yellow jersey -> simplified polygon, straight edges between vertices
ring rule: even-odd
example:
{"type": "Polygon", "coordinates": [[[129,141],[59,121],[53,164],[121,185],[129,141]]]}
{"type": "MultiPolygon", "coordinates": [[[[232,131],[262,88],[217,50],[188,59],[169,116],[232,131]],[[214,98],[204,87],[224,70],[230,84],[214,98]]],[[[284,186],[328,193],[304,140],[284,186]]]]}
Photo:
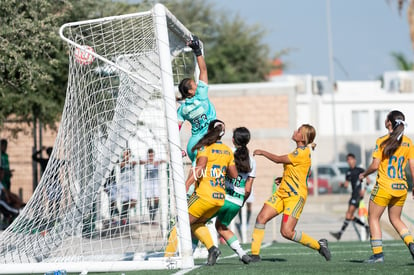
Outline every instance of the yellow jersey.
{"type": "Polygon", "coordinates": [[[228,146],[219,141],[211,145],[203,147],[197,151],[197,159],[204,156],[208,158],[207,164],[202,177],[196,182],[195,191],[198,196],[216,205],[223,205],[225,198],[225,179],[228,167],[235,165],[233,152],[228,146]]]}
{"type": "Polygon", "coordinates": [[[308,193],[307,182],[311,167],[311,153],[309,147],[299,147],[289,154],[288,153],[288,157],[291,163],[289,164],[284,164],[284,170],[282,180],[278,189],[276,192],[276,196],[283,198],[294,196],[301,196],[306,198],[308,193]]]}
{"type": "Polygon", "coordinates": [[[372,155],[376,159],[380,160],[380,164],[378,168],[377,179],[377,184],[381,187],[388,191],[391,195],[396,196],[400,196],[406,192],[408,188],[405,172],[405,168],[407,164],[408,160],[414,158],[414,152],[413,145],[411,139],[403,135],[402,138],[402,142],[400,146],[390,158],[383,159],[383,148],[380,147],[381,143],[385,141],[390,135],[385,135],[385,136],[378,138],[376,142],[376,147],[372,155]]]}

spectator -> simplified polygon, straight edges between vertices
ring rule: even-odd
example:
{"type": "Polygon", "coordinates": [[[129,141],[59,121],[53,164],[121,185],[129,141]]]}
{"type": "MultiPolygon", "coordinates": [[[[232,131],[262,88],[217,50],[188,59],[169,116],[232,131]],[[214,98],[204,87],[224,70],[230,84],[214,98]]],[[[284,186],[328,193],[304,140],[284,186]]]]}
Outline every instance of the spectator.
{"type": "Polygon", "coordinates": [[[19,214],[19,210],[11,205],[12,199],[9,195],[9,191],[5,189],[2,183],[2,182],[4,178],[4,171],[5,171],[1,166],[0,168],[0,212],[3,214],[4,218],[4,222],[1,226],[1,230],[5,229],[18,215],[19,214]]]}
{"type": "Polygon", "coordinates": [[[131,160],[131,149],[126,149],[123,153],[123,158],[120,164],[121,171],[120,178],[120,194],[122,202],[121,217],[121,224],[126,226],[129,222],[128,217],[128,212],[131,208],[135,207],[137,200],[137,193],[135,190],[135,166],[138,162],[131,160]]]}
{"type": "Polygon", "coordinates": [[[109,176],[106,180],[104,186],[104,190],[108,195],[109,200],[110,204],[110,214],[112,221],[112,222],[116,222],[116,216],[118,216],[119,215],[119,211],[117,205],[117,186],[116,181],[115,168],[113,168],[109,176]]]}
{"type": "Polygon", "coordinates": [[[2,181],[3,185],[4,188],[9,191],[10,190],[11,182],[10,180],[12,176],[12,170],[10,170],[9,157],[7,153],[6,154],[8,143],[6,139],[1,139],[0,143],[1,145],[1,163],[0,163],[3,169],[4,173],[4,177],[2,181]]]}
{"type": "Polygon", "coordinates": [[[42,149],[33,153],[32,158],[32,160],[37,162],[40,164],[41,168],[41,173],[43,174],[46,169],[48,163],[52,152],[53,151],[53,147],[42,147],[42,149]],[[46,150],[47,156],[48,154],[47,158],[43,158],[40,153],[44,150],[46,150]]]}
{"type": "Polygon", "coordinates": [[[145,195],[150,215],[150,220],[153,221],[157,212],[159,204],[159,184],[160,186],[159,177],[159,164],[164,163],[164,160],[154,160],[155,155],[154,150],[150,148],[147,153],[147,159],[139,162],[140,164],[144,165],[145,169],[144,183],[145,189],[145,195]]]}

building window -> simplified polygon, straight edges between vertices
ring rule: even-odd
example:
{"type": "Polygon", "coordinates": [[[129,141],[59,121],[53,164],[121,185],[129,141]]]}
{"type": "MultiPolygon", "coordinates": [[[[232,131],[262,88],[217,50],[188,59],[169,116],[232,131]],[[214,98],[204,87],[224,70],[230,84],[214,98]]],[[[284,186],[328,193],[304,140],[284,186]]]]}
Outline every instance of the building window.
{"type": "Polygon", "coordinates": [[[384,129],[385,127],[384,125],[387,114],[388,116],[389,111],[387,110],[375,110],[375,129],[376,131],[380,131],[384,129]]]}
{"type": "Polygon", "coordinates": [[[357,133],[361,133],[368,132],[369,127],[368,112],[369,111],[352,111],[352,128],[353,132],[357,133]]]}

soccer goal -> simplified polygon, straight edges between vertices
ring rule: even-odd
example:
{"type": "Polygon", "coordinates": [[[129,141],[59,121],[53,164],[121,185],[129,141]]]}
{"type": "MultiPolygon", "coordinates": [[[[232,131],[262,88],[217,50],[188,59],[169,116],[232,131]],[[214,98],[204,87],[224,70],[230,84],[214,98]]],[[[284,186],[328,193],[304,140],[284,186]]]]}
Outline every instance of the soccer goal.
{"type": "Polygon", "coordinates": [[[63,269],[69,272],[99,272],[147,269],[190,268],[194,265],[193,260],[185,190],[183,165],[176,113],[175,86],[184,77],[195,75],[196,61],[191,50],[185,45],[191,34],[162,4],[156,4],[152,10],[145,12],[65,24],[60,29],[61,38],[67,42],[69,55],[69,76],[66,99],[59,129],[53,152],[39,185],[25,208],[15,221],[0,236],[0,273],[30,274],[63,269]],[[178,229],[179,247],[174,257],[164,257],[164,249],[167,244],[170,230],[176,224],[178,229]],[[153,158],[148,154],[150,148],[153,152],[153,158]]]}

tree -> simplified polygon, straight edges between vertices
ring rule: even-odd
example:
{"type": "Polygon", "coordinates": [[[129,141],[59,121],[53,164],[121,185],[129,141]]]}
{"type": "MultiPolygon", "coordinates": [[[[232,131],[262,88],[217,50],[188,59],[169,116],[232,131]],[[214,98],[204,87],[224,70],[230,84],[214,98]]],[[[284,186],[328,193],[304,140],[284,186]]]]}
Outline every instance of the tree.
{"type": "MultiPolygon", "coordinates": [[[[135,5],[125,1],[97,0],[7,0],[0,5],[0,61],[0,125],[4,126],[5,120],[13,120],[26,123],[30,125],[35,121],[41,121],[44,126],[55,127],[55,123],[59,121],[65,98],[68,69],[67,47],[57,33],[63,23],[147,10],[152,7],[154,1],[144,0],[135,5]]],[[[248,26],[238,15],[231,17],[228,12],[216,9],[211,2],[200,0],[161,0],[179,20],[203,40],[209,72],[210,83],[250,82],[263,81],[271,69],[268,46],[262,42],[266,31],[259,25],[248,26]]],[[[13,124],[12,129],[16,132],[20,131],[19,124],[13,124]]]]}
{"type": "MultiPolygon", "coordinates": [[[[65,1],[47,0],[7,0],[0,5],[0,41],[0,125],[4,125],[5,120],[11,120],[30,124],[34,121],[39,120],[46,126],[55,128],[55,124],[59,119],[62,111],[65,98],[68,69],[67,47],[58,34],[59,27],[67,22],[131,12],[135,6],[124,3],[113,2],[109,0],[100,1],[96,0],[69,0],[65,1]]],[[[19,124],[13,124],[9,129],[16,133],[21,130],[19,124]]]]}
{"type": "Polygon", "coordinates": [[[209,82],[214,83],[224,83],[255,82],[264,81],[272,68],[268,45],[263,42],[263,38],[266,33],[265,29],[259,25],[248,26],[245,22],[239,15],[232,16],[228,11],[217,10],[211,2],[200,0],[173,0],[171,1],[162,1],[177,18],[195,34],[199,36],[204,43],[206,57],[206,61],[209,71],[209,82]]]}
{"type": "Polygon", "coordinates": [[[265,32],[259,25],[247,26],[242,18],[236,15],[235,19],[230,21],[223,16],[218,27],[214,43],[212,43],[207,61],[211,68],[209,75],[214,83],[254,82],[264,81],[271,70],[271,60],[269,57],[269,47],[262,42],[265,32]]]}
{"type": "Polygon", "coordinates": [[[30,122],[34,117],[38,117],[47,124],[52,124],[61,110],[65,92],[65,78],[63,74],[67,74],[66,66],[61,65],[65,63],[63,46],[60,42],[55,26],[56,22],[61,22],[63,11],[69,7],[64,1],[58,1],[52,4],[52,1],[35,1],[25,0],[23,1],[5,1],[0,7],[1,38],[0,51],[0,78],[1,82],[0,89],[0,120],[1,124],[12,115],[19,121],[30,122]]]}
{"type": "Polygon", "coordinates": [[[404,71],[409,71],[413,70],[413,62],[408,61],[404,54],[399,52],[392,52],[391,55],[398,69],[404,71]]]}
{"type": "MultiPolygon", "coordinates": [[[[408,22],[410,31],[410,35],[413,51],[414,49],[414,0],[409,0],[407,11],[408,22]]],[[[397,0],[400,14],[400,16],[404,6],[404,4],[408,1],[406,0],[397,0]]],[[[412,62],[411,65],[414,65],[412,62]]],[[[387,0],[389,1],[391,0],[387,0]]]]}

